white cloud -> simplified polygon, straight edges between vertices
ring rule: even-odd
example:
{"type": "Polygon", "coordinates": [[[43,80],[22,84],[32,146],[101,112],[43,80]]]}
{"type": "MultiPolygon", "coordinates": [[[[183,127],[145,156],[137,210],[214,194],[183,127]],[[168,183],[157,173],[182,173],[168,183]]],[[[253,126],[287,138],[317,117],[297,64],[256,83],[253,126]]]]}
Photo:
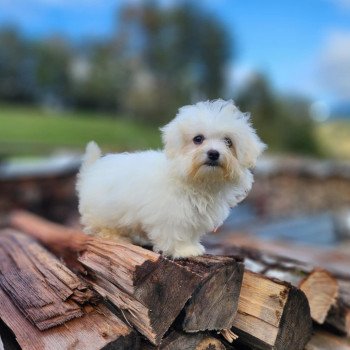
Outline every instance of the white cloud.
{"type": "Polygon", "coordinates": [[[320,52],[316,69],[317,79],[324,89],[330,93],[341,99],[350,100],[350,32],[346,31],[332,31],[327,37],[323,46],[320,52]]]}
{"type": "Polygon", "coordinates": [[[338,7],[342,10],[350,10],[350,0],[327,0],[329,1],[338,7]]]}

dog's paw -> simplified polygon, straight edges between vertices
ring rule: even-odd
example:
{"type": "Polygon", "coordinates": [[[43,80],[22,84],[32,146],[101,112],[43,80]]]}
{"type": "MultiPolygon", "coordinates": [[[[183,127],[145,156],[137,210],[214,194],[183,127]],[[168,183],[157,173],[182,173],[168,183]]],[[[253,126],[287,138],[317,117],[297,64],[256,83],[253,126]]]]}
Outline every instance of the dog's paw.
{"type": "Polygon", "coordinates": [[[173,250],[167,252],[166,255],[170,256],[175,259],[183,258],[202,255],[205,253],[205,248],[200,243],[193,245],[194,244],[183,245],[175,247],[174,248],[173,250]]]}

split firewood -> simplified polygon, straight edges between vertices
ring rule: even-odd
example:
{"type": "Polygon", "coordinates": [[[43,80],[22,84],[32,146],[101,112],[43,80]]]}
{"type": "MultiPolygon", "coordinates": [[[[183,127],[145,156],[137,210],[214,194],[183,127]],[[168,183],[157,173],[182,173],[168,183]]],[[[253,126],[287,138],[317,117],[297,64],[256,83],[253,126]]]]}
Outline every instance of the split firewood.
{"type": "Polygon", "coordinates": [[[347,336],[350,336],[350,279],[346,280],[339,277],[338,281],[340,288],[339,292],[339,296],[335,305],[333,305],[327,316],[326,323],[332,327],[339,332],[347,336]]]}
{"type": "Polygon", "coordinates": [[[325,269],[314,267],[305,263],[291,259],[278,256],[272,254],[264,253],[254,249],[231,247],[226,249],[224,253],[239,254],[244,258],[246,269],[258,273],[263,274],[268,277],[276,278],[290,283],[304,292],[308,300],[310,307],[312,319],[316,322],[320,324],[324,323],[328,312],[335,303],[338,295],[339,287],[338,283],[335,277],[325,269]]]}
{"type": "Polygon", "coordinates": [[[350,350],[350,339],[332,334],[328,332],[320,330],[316,330],[312,337],[306,346],[304,350],[350,350]]]}
{"type": "Polygon", "coordinates": [[[67,349],[82,350],[115,349],[133,349],[137,350],[139,347],[139,340],[137,335],[130,327],[125,324],[116,316],[111,313],[107,308],[102,305],[94,306],[85,306],[81,317],[69,321],[62,325],[42,331],[39,330],[29,322],[17,308],[7,294],[0,287],[0,319],[10,328],[22,350],[39,350],[56,349],[69,350],[67,349]]]}
{"type": "Polygon", "coordinates": [[[188,268],[195,273],[200,275],[202,280],[184,309],[184,313],[182,323],[182,328],[187,332],[195,332],[209,330],[229,330],[232,326],[237,310],[240,291],[242,282],[244,267],[242,259],[230,257],[205,255],[205,256],[183,259],[176,261],[180,264],[188,268]]]}
{"type": "Polygon", "coordinates": [[[225,350],[226,348],[221,341],[207,334],[203,333],[187,334],[183,332],[173,331],[162,341],[160,346],[153,346],[149,344],[142,344],[141,349],[144,350],[178,350],[182,349],[195,350],[225,350]]]}
{"type": "Polygon", "coordinates": [[[127,321],[134,325],[138,331],[154,344],[158,345],[162,338],[195,290],[201,280],[201,276],[192,272],[187,268],[167,259],[156,253],[131,244],[118,243],[101,239],[93,239],[89,244],[86,250],[78,260],[89,270],[86,280],[100,295],[106,298],[120,309],[127,321]]]}
{"type": "Polygon", "coordinates": [[[36,215],[22,210],[15,210],[3,218],[1,227],[11,227],[29,235],[41,242],[44,246],[56,255],[63,259],[68,266],[74,270],[79,271],[83,270],[82,266],[78,263],[77,258],[78,254],[86,249],[88,243],[91,237],[79,230],[67,227],[51,222],[36,215]]]}
{"type": "Polygon", "coordinates": [[[124,317],[153,343],[158,343],[196,288],[193,298],[188,303],[185,314],[184,326],[187,331],[197,331],[203,329],[213,329],[218,330],[231,328],[237,307],[237,301],[241,283],[243,271],[242,263],[232,258],[203,258],[191,259],[192,263],[170,261],[153,252],[128,244],[117,243],[89,237],[79,231],[66,228],[25,212],[18,211],[12,213],[8,218],[8,222],[12,226],[22,230],[35,237],[50,249],[61,255],[67,250],[74,253],[83,252],[79,260],[89,272],[86,279],[96,291],[108,299],[123,311],[124,317]],[[206,311],[200,310],[203,306],[206,311]],[[69,243],[72,238],[73,244],[69,243]]]}
{"type": "Polygon", "coordinates": [[[31,238],[10,229],[0,230],[0,287],[8,294],[11,299],[24,315],[28,319],[40,330],[44,330],[63,323],[73,318],[82,316],[83,314],[81,306],[93,297],[93,292],[88,289],[87,285],[75,275],[55,257],[47,251],[31,238]]]}
{"type": "Polygon", "coordinates": [[[233,326],[233,332],[239,336],[237,341],[257,349],[268,350],[302,350],[310,338],[312,331],[312,322],[309,305],[306,296],[302,291],[287,283],[245,270],[238,307],[238,311],[233,326]]]}

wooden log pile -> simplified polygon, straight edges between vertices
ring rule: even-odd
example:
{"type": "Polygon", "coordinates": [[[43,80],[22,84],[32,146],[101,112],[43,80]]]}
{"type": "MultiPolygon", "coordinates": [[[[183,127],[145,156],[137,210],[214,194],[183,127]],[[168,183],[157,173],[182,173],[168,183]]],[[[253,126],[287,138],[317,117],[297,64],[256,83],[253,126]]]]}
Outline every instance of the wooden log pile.
{"type": "Polygon", "coordinates": [[[324,328],[313,328],[313,321],[321,327],[327,324],[346,334],[348,325],[348,304],[343,304],[348,292],[346,276],[334,276],[325,269],[321,269],[290,259],[285,259],[256,251],[234,248],[219,255],[207,255],[173,261],[151,251],[134,245],[90,237],[77,230],[51,223],[25,212],[13,212],[7,219],[4,228],[0,232],[0,339],[3,337],[5,349],[53,349],[162,349],[167,350],[194,349],[198,350],[233,349],[319,350],[333,347],[320,347],[321,339],[330,338],[329,344],[341,344],[340,349],[349,349],[344,337],[329,334],[324,328]]]}

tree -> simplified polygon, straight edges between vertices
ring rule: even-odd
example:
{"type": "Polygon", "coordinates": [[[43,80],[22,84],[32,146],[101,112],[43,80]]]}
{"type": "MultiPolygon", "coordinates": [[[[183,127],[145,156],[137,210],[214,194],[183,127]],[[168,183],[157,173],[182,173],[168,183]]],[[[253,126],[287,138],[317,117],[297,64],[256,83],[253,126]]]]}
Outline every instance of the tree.
{"type": "Polygon", "coordinates": [[[272,151],[286,151],[295,153],[318,154],[319,152],[313,132],[313,123],[309,115],[309,103],[304,99],[293,97],[282,97],[275,94],[266,78],[261,74],[256,74],[238,95],[236,101],[242,111],[248,111],[251,113],[254,126],[257,130],[259,135],[272,151]]]}
{"type": "Polygon", "coordinates": [[[0,31],[0,99],[11,101],[30,101],[34,99],[36,92],[36,87],[34,73],[34,58],[30,43],[20,36],[20,34],[13,28],[5,28],[0,31]]]}
{"type": "MultiPolygon", "coordinates": [[[[139,99],[129,99],[125,108],[138,115],[143,114],[146,119],[158,122],[172,117],[179,106],[190,103],[199,98],[203,99],[220,97],[223,89],[224,81],[224,71],[227,61],[230,56],[227,34],[223,26],[219,22],[197,7],[182,4],[177,7],[165,10],[149,2],[140,7],[134,8],[128,6],[123,9],[121,17],[127,23],[129,44],[125,45],[129,48],[129,55],[135,58],[134,76],[138,76],[140,71],[152,77],[149,81],[153,81],[153,85],[145,90],[143,95],[149,99],[147,106],[154,106],[146,111],[138,104],[139,99]]],[[[130,96],[135,95],[139,97],[142,93],[137,85],[132,83],[129,92],[130,96]],[[134,89],[138,90],[136,95],[134,89]]]]}
{"type": "Polygon", "coordinates": [[[58,37],[48,39],[37,42],[34,47],[35,51],[36,63],[35,76],[39,91],[40,99],[52,99],[60,101],[60,103],[66,102],[70,98],[71,92],[71,68],[73,53],[69,43],[58,37]]]}

